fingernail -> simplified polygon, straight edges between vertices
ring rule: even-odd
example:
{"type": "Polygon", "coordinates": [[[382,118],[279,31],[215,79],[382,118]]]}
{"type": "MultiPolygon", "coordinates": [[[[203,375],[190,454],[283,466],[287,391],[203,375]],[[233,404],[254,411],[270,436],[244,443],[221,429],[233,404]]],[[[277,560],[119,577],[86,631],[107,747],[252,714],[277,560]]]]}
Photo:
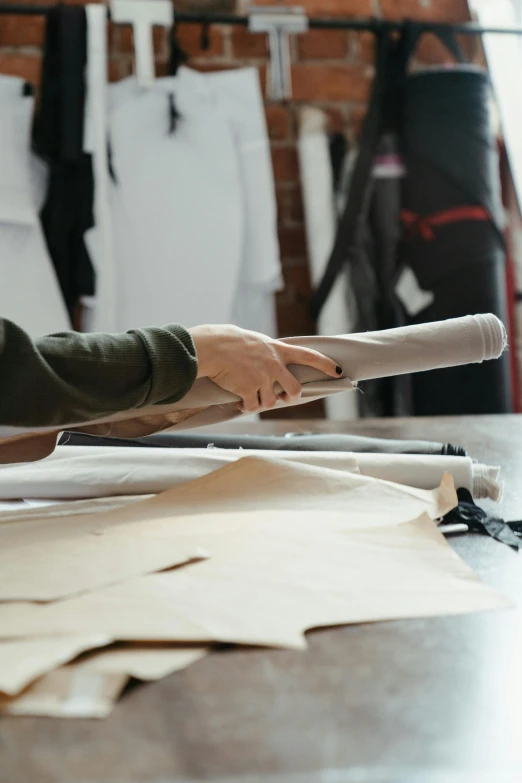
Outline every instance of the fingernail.
{"type": "Polygon", "coordinates": [[[343,373],[343,371],[341,367],[339,366],[336,367],[336,372],[338,375],[342,375],[343,373]]]}

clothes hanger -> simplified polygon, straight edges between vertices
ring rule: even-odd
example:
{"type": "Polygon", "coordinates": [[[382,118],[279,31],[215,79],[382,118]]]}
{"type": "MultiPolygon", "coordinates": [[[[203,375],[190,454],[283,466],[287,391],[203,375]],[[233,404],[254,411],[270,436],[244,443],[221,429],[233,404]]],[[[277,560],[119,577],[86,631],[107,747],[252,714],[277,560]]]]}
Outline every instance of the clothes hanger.
{"type": "Polygon", "coordinates": [[[173,25],[174,8],[170,0],[110,0],[110,11],[112,22],[132,24],[134,39],[135,67],[138,84],[143,87],[150,86],[155,81],[155,67],[152,29],[154,25],[169,27],[173,25]]]}
{"type": "Polygon", "coordinates": [[[273,100],[286,100],[290,98],[292,89],[291,78],[290,35],[305,32],[309,29],[309,21],[302,7],[286,6],[282,8],[271,6],[259,6],[251,5],[248,12],[248,28],[251,32],[266,33],[268,37],[270,56],[269,76],[267,90],[269,98],[273,100]]]}

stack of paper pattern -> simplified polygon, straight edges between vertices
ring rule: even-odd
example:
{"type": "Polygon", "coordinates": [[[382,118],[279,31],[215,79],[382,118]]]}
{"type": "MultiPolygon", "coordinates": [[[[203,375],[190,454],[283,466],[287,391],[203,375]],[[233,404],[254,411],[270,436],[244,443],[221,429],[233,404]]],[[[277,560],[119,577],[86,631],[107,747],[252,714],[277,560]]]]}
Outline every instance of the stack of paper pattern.
{"type": "Polygon", "coordinates": [[[306,649],[305,631],[323,626],[475,612],[508,606],[507,600],[481,582],[445,541],[434,522],[454,507],[457,501],[452,478],[444,475],[438,490],[419,489],[348,471],[249,456],[148,499],[126,498],[86,501],[0,515],[0,693],[0,709],[6,713],[74,717],[106,717],[130,677],[152,681],[180,669],[211,653],[211,645],[219,642],[306,649]]]}

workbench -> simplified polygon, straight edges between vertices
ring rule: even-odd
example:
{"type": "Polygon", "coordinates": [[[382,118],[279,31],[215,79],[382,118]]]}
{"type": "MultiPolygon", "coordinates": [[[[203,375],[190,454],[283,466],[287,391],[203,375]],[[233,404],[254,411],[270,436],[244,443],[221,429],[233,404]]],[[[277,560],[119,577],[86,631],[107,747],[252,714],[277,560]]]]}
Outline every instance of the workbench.
{"type": "MultiPolygon", "coordinates": [[[[371,624],[316,631],[308,634],[309,651],[223,649],[160,682],[129,688],[107,721],[0,718],[0,783],[167,783],[208,780],[223,783],[491,783],[522,781],[522,612],[513,610],[467,616],[371,624]]],[[[422,438],[464,445],[472,456],[488,464],[501,464],[506,487],[504,502],[496,511],[507,519],[522,519],[522,416],[371,420],[342,424],[325,421],[264,422],[250,425],[246,431],[280,434],[293,431],[348,432],[394,438],[422,438]]],[[[522,605],[522,555],[487,537],[469,535],[451,538],[453,547],[488,582],[522,605]]],[[[238,431],[237,424],[219,431],[238,431]]]]}

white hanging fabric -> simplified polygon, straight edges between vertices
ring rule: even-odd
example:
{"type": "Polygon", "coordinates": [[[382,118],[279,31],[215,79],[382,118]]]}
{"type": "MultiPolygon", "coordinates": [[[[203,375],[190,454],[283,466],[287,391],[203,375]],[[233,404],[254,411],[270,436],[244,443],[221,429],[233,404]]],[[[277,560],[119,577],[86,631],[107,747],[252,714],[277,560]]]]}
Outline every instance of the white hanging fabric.
{"type": "MultiPolygon", "coordinates": [[[[133,77],[112,86],[109,92],[109,127],[115,179],[109,186],[113,237],[112,281],[118,281],[114,303],[95,298],[91,330],[103,330],[111,312],[115,331],[176,321],[188,327],[203,323],[236,323],[241,326],[273,334],[275,330],[273,291],[282,285],[276,227],[275,196],[268,140],[257,71],[251,68],[232,73],[203,75],[182,67],[176,76],[156,80],[152,86],[143,90],[133,77]],[[171,125],[173,106],[177,117],[175,130],[171,125]]],[[[99,244],[96,227],[89,245],[97,268],[99,244]]],[[[103,297],[103,279],[98,292],[103,297]]]]}
{"type": "Polygon", "coordinates": [[[95,269],[96,281],[96,298],[82,301],[86,307],[83,331],[117,332],[117,297],[118,283],[114,261],[112,235],[112,222],[109,199],[110,185],[108,153],[107,110],[107,29],[106,8],[102,5],[90,4],[86,7],[87,27],[87,44],[88,50],[86,80],[87,84],[87,97],[85,115],[84,150],[92,155],[95,184],[94,195],[94,216],[95,227],[87,233],[85,239],[95,269]]]}
{"type": "Polygon", "coordinates": [[[207,78],[232,127],[236,141],[244,206],[243,248],[239,279],[232,310],[231,321],[241,327],[273,336],[277,336],[274,293],[283,287],[277,228],[277,210],[269,140],[263,101],[257,69],[248,68],[208,74],[207,78]]]}
{"type": "Polygon", "coordinates": [[[69,329],[70,323],[55,271],[48,253],[38,216],[45,190],[46,170],[31,152],[31,128],[34,109],[34,98],[22,94],[23,79],[4,76],[0,81],[0,240],[0,311],[2,318],[15,322],[33,337],[69,329]]]}
{"type": "MultiPolygon", "coordinates": [[[[335,239],[337,216],[332,170],[330,161],[326,128],[327,119],[323,111],[312,107],[306,107],[301,111],[298,148],[307,240],[310,263],[312,283],[317,284],[321,278],[335,239]]],[[[347,279],[345,275],[339,275],[332,292],[322,311],[318,325],[319,334],[326,335],[351,333],[354,325],[348,310],[347,279]]],[[[343,420],[358,418],[357,401],[354,395],[345,395],[326,400],[326,408],[328,419],[343,420]]]]}

